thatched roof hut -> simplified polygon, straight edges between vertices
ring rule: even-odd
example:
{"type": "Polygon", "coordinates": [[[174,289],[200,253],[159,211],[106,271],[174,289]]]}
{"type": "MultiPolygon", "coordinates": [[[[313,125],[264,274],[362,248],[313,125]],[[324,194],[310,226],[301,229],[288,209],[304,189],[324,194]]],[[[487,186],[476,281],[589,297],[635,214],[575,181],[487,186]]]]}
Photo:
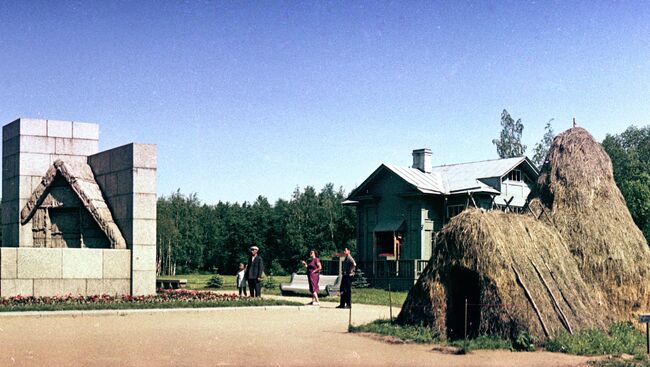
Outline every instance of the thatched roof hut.
{"type": "Polygon", "coordinates": [[[556,137],[540,176],[538,193],[530,213],[522,214],[469,210],[456,217],[442,229],[429,265],[410,292],[398,318],[401,323],[424,323],[453,338],[463,336],[465,324],[465,299],[468,304],[467,313],[469,335],[488,334],[512,337],[522,329],[541,337],[553,335],[562,330],[573,331],[588,327],[603,326],[616,319],[629,317],[632,312],[648,305],[647,280],[650,252],[642,235],[633,222],[622,197],[614,182],[610,160],[600,146],[583,128],[573,128],[556,137]]]}

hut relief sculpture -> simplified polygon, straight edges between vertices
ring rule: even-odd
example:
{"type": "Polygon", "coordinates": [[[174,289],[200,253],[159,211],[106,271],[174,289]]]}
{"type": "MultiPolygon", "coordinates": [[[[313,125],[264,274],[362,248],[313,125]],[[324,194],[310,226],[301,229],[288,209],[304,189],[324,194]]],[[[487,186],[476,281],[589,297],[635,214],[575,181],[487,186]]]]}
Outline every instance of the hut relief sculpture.
{"type": "Polygon", "coordinates": [[[106,150],[99,151],[99,124],[72,121],[20,118],[2,127],[2,177],[2,243],[0,247],[0,297],[25,296],[51,296],[67,294],[151,295],[156,293],[156,146],[152,144],[130,143],[106,150]]]}
{"type": "Polygon", "coordinates": [[[21,212],[21,225],[32,221],[33,246],[44,248],[103,248],[126,249],[126,242],[116,223],[88,164],[79,162],[65,162],[61,160],[56,160],[46,173],[41,182],[32,193],[30,199],[23,208],[21,212]]]}

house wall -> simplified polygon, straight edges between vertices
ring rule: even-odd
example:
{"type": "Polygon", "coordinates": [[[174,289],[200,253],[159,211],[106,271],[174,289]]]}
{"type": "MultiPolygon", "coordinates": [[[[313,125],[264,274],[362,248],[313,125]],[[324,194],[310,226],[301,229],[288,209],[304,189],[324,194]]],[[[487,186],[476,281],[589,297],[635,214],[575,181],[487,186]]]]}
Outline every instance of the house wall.
{"type": "Polygon", "coordinates": [[[432,240],[436,232],[441,230],[445,222],[446,217],[444,199],[442,196],[431,196],[422,199],[424,212],[423,213],[422,223],[424,227],[422,232],[421,259],[430,259],[432,254],[433,246],[432,240]],[[431,229],[429,231],[429,225],[431,229]]]}
{"type": "Polygon", "coordinates": [[[384,172],[381,176],[376,179],[374,184],[368,187],[368,195],[380,197],[378,200],[364,201],[357,205],[358,231],[358,256],[360,261],[373,261],[373,249],[374,229],[377,224],[383,221],[404,219],[406,224],[401,252],[401,259],[420,259],[422,254],[421,241],[421,227],[423,203],[416,197],[404,197],[405,194],[416,192],[400,178],[391,173],[384,172]]]}
{"type": "Polygon", "coordinates": [[[499,178],[499,184],[498,188],[502,193],[495,198],[495,204],[505,205],[504,204],[513,197],[510,206],[523,207],[526,203],[528,197],[533,188],[536,177],[533,178],[529,178],[528,183],[523,181],[523,176],[529,169],[525,167],[526,163],[525,162],[514,168],[522,171],[522,181],[514,181],[508,180],[506,176],[503,179],[499,178]]]}

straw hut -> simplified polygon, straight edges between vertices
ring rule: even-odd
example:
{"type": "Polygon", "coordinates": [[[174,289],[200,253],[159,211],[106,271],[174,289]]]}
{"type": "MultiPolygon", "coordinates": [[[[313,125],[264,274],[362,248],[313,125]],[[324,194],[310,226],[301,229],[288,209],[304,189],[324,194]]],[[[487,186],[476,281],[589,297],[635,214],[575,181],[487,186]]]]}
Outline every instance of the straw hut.
{"type": "Polygon", "coordinates": [[[570,332],[589,327],[602,327],[617,319],[626,318],[648,304],[647,280],[650,252],[641,232],[636,228],[613,178],[610,160],[600,146],[583,128],[573,128],[556,137],[540,175],[537,191],[531,193],[531,211],[522,214],[469,210],[456,217],[440,232],[437,245],[428,267],[408,295],[397,322],[411,324],[425,324],[452,338],[464,337],[466,325],[468,335],[488,334],[512,337],[522,330],[540,337],[548,337],[564,330],[570,332]]]}

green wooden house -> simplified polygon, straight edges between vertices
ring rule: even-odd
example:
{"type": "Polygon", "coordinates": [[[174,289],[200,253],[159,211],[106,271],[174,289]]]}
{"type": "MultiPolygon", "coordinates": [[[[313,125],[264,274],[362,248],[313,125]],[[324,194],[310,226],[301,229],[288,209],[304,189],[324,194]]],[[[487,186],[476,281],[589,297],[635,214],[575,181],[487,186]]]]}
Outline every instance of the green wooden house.
{"type": "Polygon", "coordinates": [[[358,215],[357,258],[360,267],[376,286],[387,286],[389,281],[394,288],[407,288],[412,285],[426,265],[431,256],[436,233],[453,217],[469,206],[491,210],[522,211],[526,209],[528,195],[537,179],[539,169],[526,157],[490,160],[431,167],[431,149],[413,150],[413,167],[401,167],[385,164],[380,165],[363,183],[353,190],[344,204],[356,206],[358,215]]]}

